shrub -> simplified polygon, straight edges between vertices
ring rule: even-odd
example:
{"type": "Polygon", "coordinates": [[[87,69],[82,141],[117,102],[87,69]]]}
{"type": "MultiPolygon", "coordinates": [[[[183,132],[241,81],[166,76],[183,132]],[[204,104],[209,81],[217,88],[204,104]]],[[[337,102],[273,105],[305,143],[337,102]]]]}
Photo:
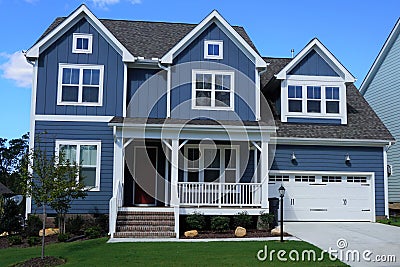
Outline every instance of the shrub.
{"type": "Polygon", "coordinates": [[[84,232],[85,236],[89,238],[90,239],[98,238],[101,237],[101,228],[98,226],[95,226],[87,228],[84,232]]]}
{"type": "Polygon", "coordinates": [[[0,210],[0,233],[6,231],[11,234],[12,232],[16,232],[18,233],[21,231],[22,227],[21,222],[20,209],[16,202],[12,200],[4,200],[3,210],[0,210]]]}
{"type": "Polygon", "coordinates": [[[69,218],[68,219],[66,222],[66,232],[69,233],[76,235],[81,235],[83,232],[83,230],[82,230],[85,223],[85,221],[81,216],[77,215],[78,216],[69,218]]]}
{"type": "Polygon", "coordinates": [[[41,238],[37,236],[31,236],[27,238],[27,243],[30,245],[28,246],[32,246],[39,245],[41,241],[41,238]]]}
{"type": "Polygon", "coordinates": [[[187,224],[188,230],[201,230],[205,229],[206,225],[206,222],[205,217],[203,214],[196,212],[195,212],[192,214],[187,216],[185,220],[186,224],[187,224]]]}
{"type": "Polygon", "coordinates": [[[38,216],[32,215],[31,214],[28,218],[25,230],[25,232],[28,237],[31,236],[38,236],[39,234],[39,232],[42,228],[43,223],[41,219],[38,216]]]}
{"type": "Polygon", "coordinates": [[[224,231],[229,230],[230,217],[217,216],[213,216],[211,219],[211,230],[216,231],[224,231]]]}
{"type": "Polygon", "coordinates": [[[10,246],[17,245],[23,244],[22,243],[22,237],[19,235],[10,235],[12,236],[8,236],[8,241],[10,246]]]}
{"type": "Polygon", "coordinates": [[[233,216],[233,225],[235,228],[239,226],[246,228],[250,228],[251,227],[253,222],[252,217],[251,215],[247,215],[249,214],[245,211],[239,213],[238,214],[233,216]]]}
{"type": "Polygon", "coordinates": [[[95,224],[101,228],[102,234],[104,234],[108,233],[109,229],[109,219],[108,215],[104,214],[100,214],[95,216],[95,224]]]}
{"type": "Polygon", "coordinates": [[[266,213],[262,212],[259,217],[257,228],[259,229],[263,229],[267,230],[267,229],[271,228],[272,225],[274,221],[274,215],[269,213],[266,213]]]}
{"type": "Polygon", "coordinates": [[[70,238],[69,234],[65,233],[61,234],[59,234],[58,237],[58,241],[61,242],[65,242],[70,238]]]}

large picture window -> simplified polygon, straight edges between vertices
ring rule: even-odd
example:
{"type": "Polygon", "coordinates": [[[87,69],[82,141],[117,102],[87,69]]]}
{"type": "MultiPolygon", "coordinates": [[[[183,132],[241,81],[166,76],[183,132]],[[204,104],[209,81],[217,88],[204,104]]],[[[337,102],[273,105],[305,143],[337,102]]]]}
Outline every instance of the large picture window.
{"type": "Polygon", "coordinates": [[[77,141],[57,140],[56,143],[57,152],[60,153],[60,152],[64,153],[66,159],[67,159],[72,163],[77,163],[80,167],[80,172],[77,179],[85,184],[85,186],[93,191],[99,191],[100,187],[100,177],[101,141],[77,141]]]}
{"type": "Polygon", "coordinates": [[[104,67],[100,65],[78,65],[60,64],[59,67],[58,90],[58,105],[89,105],[100,106],[102,105],[103,85],[103,77],[104,67]]]}
{"type": "Polygon", "coordinates": [[[193,71],[192,92],[192,107],[199,109],[233,109],[234,105],[234,72],[200,71],[193,71]]]}

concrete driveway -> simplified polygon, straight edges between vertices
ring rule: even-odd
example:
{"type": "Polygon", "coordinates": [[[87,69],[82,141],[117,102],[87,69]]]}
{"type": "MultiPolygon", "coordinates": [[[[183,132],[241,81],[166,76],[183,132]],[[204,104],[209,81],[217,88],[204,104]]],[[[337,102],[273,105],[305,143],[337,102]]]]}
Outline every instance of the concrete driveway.
{"type": "Polygon", "coordinates": [[[391,226],[377,223],[355,222],[285,222],[284,226],[284,230],[300,239],[313,244],[324,250],[337,250],[338,258],[351,266],[400,266],[400,227],[391,226]],[[360,255],[359,260],[357,260],[357,254],[360,255]]]}

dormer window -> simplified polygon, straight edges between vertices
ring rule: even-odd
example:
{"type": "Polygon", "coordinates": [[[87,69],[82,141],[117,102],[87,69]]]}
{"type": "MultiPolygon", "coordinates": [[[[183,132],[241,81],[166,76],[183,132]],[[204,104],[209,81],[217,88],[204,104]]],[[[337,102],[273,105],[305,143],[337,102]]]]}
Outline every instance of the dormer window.
{"type": "Polygon", "coordinates": [[[75,53],[80,53],[91,54],[92,52],[92,44],[93,36],[90,34],[74,33],[73,36],[72,52],[75,53]]]}
{"type": "Polygon", "coordinates": [[[207,40],[204,43],[204,58],[207,59],[223,59],[223,41],[207,40]]]}
{"type": "Polygon", "coordinates": [[[340,102],[339,95],[339,87],[325,87],[326,107],[326,113],[339,113],[339,106],[340,102]]]}

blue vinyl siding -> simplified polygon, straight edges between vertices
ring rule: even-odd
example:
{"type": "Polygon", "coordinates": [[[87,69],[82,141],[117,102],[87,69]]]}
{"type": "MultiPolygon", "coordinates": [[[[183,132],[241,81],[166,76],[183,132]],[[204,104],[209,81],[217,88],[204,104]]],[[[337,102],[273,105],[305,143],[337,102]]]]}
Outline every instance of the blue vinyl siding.
{"type": "MultiPolygon", "coordinates": [[[[398,34],[383,60],[371,82],[367,88],[364,96],[368,102],[389,130],[396,140],[400,140],[400,125],[399,121],[400,107],[399,99],[400,77],[400,35],[398,34]]],[[[389,202],[400,202],[400,144],[397,142],[388,150],[388,164],[392,165],[393,169],[393,173],[388,179],[389,195],[389,202]]]]}
{"type": "Polygon", "coordinates": [[[298,75],[319,76],[334,76],[338,77],[339,76],[319,54],[314,50],[313,50],[307,54],[289,73],[289,75],[298,75]]]}
{"type": "MultiPolygon", "coordinates": [[[[49,155],[55,152],[55,142],[57,139],[68,140],[92,140],[101,141],[101,154],[100,191],[96,192],[89,191],[87,197],[82,200],[74,200],[69,213],[108,213],[109,207],[109,201],[112,197],[113,175],[113,153],[114,149],[113,134],[113,130],[109,127],[107,123],[97,122],[66,122],[44,121],[36,121],[35,130],[35,141],[41,143],[41,148],[45,149],[49,155]]],[[[35,212],[36,206],[32,205],[32,212],[35,212]]]]}
{"type": "Polygon", "coordinates": [[[162,71],[158,69],[139,69],[133,68],[128,70],[127,117],[161,118],[166,118],[166,92],[167,88],[166,71],[162,71]]]}
{"type": "Polygon", "coordinates": [[[243,120],[248,121],[255,120],[255,71],[255,65],[225,33],[214,23],[206,29],[190,44],[174,58],[174,68],[177,68],[172,73],[171,108],[171,118],[190,119],[202,117],[212,118],[218,120],[243,120]],[[234,111],[218,110],[197,110],[191,108],[192,88],[192,69],[205,70],[223,70],[234,71],[234,89],[235,93],[234,104],[234,111]],[[204,40],[223,40],[223,59],[204,59],[204,40]]]}
{"type": "Polygon", "coordinates": [[[111,116],[122,116],[123,86],[123,65],[122,58],[108,42],[84,19],[82,19],[49,47],[45,51],[41,51],[39,59],[37,88],[36,109],[36,114],[45,115],[88,115],[111,116]],[[104,65],[103,101],[103,105],[99,107],[73,106],[57,105],[58,69],[59,63],[104,65]],[[93,35],[93,48],[91,54],[76,54],[72,53],[72,45],[73,33],[88,33],[93,35]]]}
{"type": "Polygon", "coordinates": [[[376,216],[384,216],[385,212],[384,191],[383,147],[350,147],[316,146],[301,146],[277,145],[275,155],[271,169],[273,170],[306,171],[329,171],[352,172],[375,172],[375,194],[376,216]],[[351,166],[346,165],[345,160],[346,153],[350,155],[351,161],[351,166]],[[291,156],[294,151],[297,159],[297,164],[291,163],[291,156]]]}

